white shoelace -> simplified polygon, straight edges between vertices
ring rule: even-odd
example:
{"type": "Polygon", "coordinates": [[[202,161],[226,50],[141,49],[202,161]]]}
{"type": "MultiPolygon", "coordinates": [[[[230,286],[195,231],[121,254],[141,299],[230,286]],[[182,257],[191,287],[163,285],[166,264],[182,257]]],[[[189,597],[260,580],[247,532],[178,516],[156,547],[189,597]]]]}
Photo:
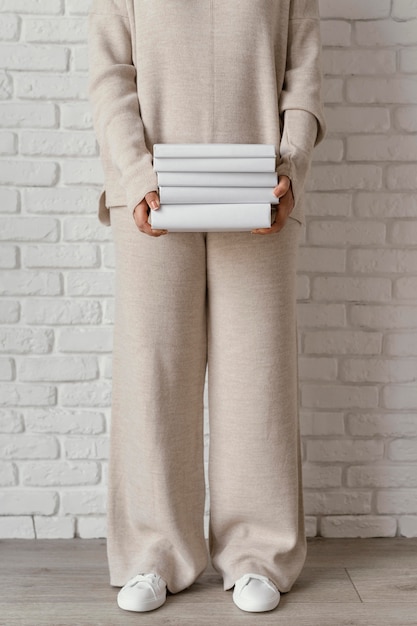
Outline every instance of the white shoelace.
{"type": "Polygon", "coordinates": [[[239,591],[240,591],[249,583],[251,579],[257,579],[262,581],[272,590],[276,593],[277,592],[277,588],[276,587],[269,578],[263,575],[257,574],[247,574],[242,577],[239,581],[239,591]]]}

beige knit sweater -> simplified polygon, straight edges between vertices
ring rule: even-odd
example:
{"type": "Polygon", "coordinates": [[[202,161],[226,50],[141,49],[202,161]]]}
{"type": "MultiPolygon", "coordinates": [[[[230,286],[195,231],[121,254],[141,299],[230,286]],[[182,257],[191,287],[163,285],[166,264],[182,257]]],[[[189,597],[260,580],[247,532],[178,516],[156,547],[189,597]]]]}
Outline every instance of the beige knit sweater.
{"type": "Polygon", "coordinates": [[[313,149],[326,134],[321,92],[322,82],[320,26],[317,0],[93,0],[88,20],[89,66],[89,97],[105,180],[99,203],[99,218],[102,223],[110,225],[109,206],[126,206],[130,212],[150,190],[159,190],[152,160],[153,143],[268,143],[276,146],[276,171],[291,178],[295,202],[292,216],[304,224],[304,189],[313,149]]]}

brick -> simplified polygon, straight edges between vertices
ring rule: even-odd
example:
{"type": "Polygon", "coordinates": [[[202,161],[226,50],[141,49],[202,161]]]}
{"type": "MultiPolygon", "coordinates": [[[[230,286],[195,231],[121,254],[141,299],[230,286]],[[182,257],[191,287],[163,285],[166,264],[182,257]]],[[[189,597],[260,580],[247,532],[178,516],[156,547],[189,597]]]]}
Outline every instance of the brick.
{"type": "Polygon", "coordinates": [[[313,162],[339,162],[343,160],[344,152],[344,145],[341,139],[330,138],[326,138],[314,151],[313,162]]]}
{"type": "Polygon", "coordinates": [[[390,127],[390,116],[389,109],[384,107],[341,106],[325,107],[325,116],[329,132],[336,132],[351,133],[366,132],[370,133],[387,131],[390,127]]]}
{"type": "Polygon", "coordinates": [[[21,360],[18,369],[19,379],[23,381],[54,381],[61,382],[90,380],[97,378],[98,372],[97,357],[90,356],[86,357],[56,356],[49,356],[47,357],[29,357],[21,360]]]}
{"type": "Polygon", "coordinates": [[[0,188],[0,213],[7,214],[15,213],[18,211],[19,201],[19,195],[17,190],[4,188],[0,188]]]}
{"type": "Polygon", "coordinates": [[[412,193],[399,193],[375,192],[371,193],[367,192],[360,192],[356,195],[355,202],[355,214],[360,217],[378,217],[381,219],[395,217],[415,217],[417,210],[417,195],[412,193]]]}
{"type": "Polygon", "coordinates": [[[377,21],[370,21],[358,22],[356,25],[356,33],[357,43],[361,46],[381,46],[408,45],[416,43],[416,23],[412,19],[408,22],[398,22],[391,20],[379,20],[377,21]]]}
{"type": "Polygon", "coordinates": [[[6,13],[10,12],[23,13],[44,14],[48,15],[53,14],[62,14],[63,12],[62,0],[42,0],[42,3],[37,0],[0,0],[0,12],[6,13]]]}
{"type": "Polygon", "coordinates": [[[300,380],[320,380],[324,381],[335,380],[337,376],[337,360],[333,358],[300,357],[298,361],[299,373],[300,380]]]}
{"type": "Polygon", "coordinates": [[[4,71],[0,70],[0,99],[7,99],[11,97],[13,90],[13,84],[10,76],[4,71]]]}
{"type": "Polygon", "coordinates": [[[337,304],[329,303],[331,304],[325,303],[309,302],[307,303],[297,303],[297,320],[300,328],[312,327],[321,328],[344,326],[346,325],[346,316],[344,304],[336,303],[337,304]]]}
{"type": "Polygon", "coordinates": [[[311,171],[311,176],[307,186],[309,190],[329,191],[333,190],[342,191],[340,190],[368,189],[377,190],[381,188],[382,182],[382,172],[381,167],[374,165],[362,165],[349,164],[321,165],[313,164],[311,171]]]}
{"type": "Polygon", "coordinates": [[[18,253],[19,249],[15,246],[9,245],[4,245],[4,243],[0,249],[0,268],[6,269],[10,269],[18,267],[19,260],[18,257],[18,253]]]}
{"type": "Polygon", "coordinates": [[[341,485],[341,467],[327,466],[318,466],[320,465],[309,464],[308,466],[304,465],[303,482],[303,487],[306,489],[317,489],[337,487],[341,485]]]}
{"type": "Polygon", "coordinates": [[[0,293],[4,295],[58,295],[62,292],[60,276],[57,272],[40,272],[25,270],[13,270],[7,271],[5,270],[0,272],[0,293]]]}
{"type": "Polygon", "coordinates": [[[2,406],[33,406],[52,405],[56,403],[56,391],[55,387],[47,385],[37,385],[4,383],[0,385],[0,394],[1,400],[0,402],[2,406]]]}
{"type": "Polygon", "coordinates": [[[417,513],[417,489],[394,489],[392,490],[382,490],[377,493],[376,500],[376,509],[378,513],[384,514],[394,514],[417,513]]]}
{"type": "Polygon", "coordinates": [[[56,516],[34,516],[33,520],[37,539],[72,539],[75,535],[75,518],[56,516]]]}
{"type": "Polygon", "coordinates": [[[351,0],[347,3],[343,4],[334,0],[320,0],[319,6],[320,10],[320,16],[323,18],[336,18],[356,20],[364,20],[387,17],[390,13],[390,0],[378,0],[378,2],[365,2],[362,0],[351,0]]]}
{"type": "Polygon", "coordinates": [[[417,0],[393,0],[392,15],[393,19],[404,20],[417,18],[417,0]]]}
{"type": "Polygon", "coordinates": [[[74,296],[106,296],[113,295],[114,289],[114,276],[113,272],[107,271],[72,271],[68,272],[67,281],[67,290],[69,295],[74,296]]]}
{"type": "Polygon", "coordinates": [[[400,191],[409,190],[417,191],[417,178],[415,175],[416,168],[415,164],[407,164],[405,165],[393,165],[388,168],[387,172],[386,183],[389,190],[398,190],[400,191]]]}
{"type": "Polygon", "coordinates": [[[62,182],[66,185],[99,185],[101,182],[103,177],[101,165],[96,159],[80,159],[64,162],[62,169],[62,182]]]}
{"type": "Polygon", "coordinates": [[[322,20],[320,25],[321,37],[323,47],[330,46],[344,46],[346,47],[351,45],[351,33],[352,29],[350,24],[341,20],[322,20]]]}
{"type": "Polygon", "coordinates": [[[348,251],[348,265],[352,273],[365,273],[369,274],[382,273],[412,273],[417,266],[417,250],[409,249],[381,248],[364,249],[356,248],[348,251]]]}
{"type": "Polygon", "coordinates": [[[50,515],[57,511],[58,505],[58,493],[51,491],[47,491],[19,489],[14,491],[0,491],[0,509],[4,515],[30,515],[35,514],[50,515]]]}
{"type": "Polygon", "coordinates": [[[55,184],[58,176],[58,168],[56,163],[45,161],[15,160],[2,161],[2,166],[0,170],[0,184],[5,185],[30,186],[36,184],[46,186],[55,184]]]}
{"type": "Polygon", "coordinates": [[[12,44],[0,44],[0,56],[2,65],[9,70],[28,70],[67,71],[68,67],[70,50],[59,46],[37,45],[30,45],[23,43],[14,43],[12,44]]]}
{"type": "Polygon", "coordinates": [[[417,352],[417,333],[409,332],[401,332],[399,333],[388,333],[385,338],[385,342],[384,353],[388,355],[399,356],[415,356],[417,352]]]}
{"type": "Polygon", "coordinates": [[[409,221],[396,221],[392,225],[390,236],[390,241],[395,244],[398,244],[404,246],[409,245],[414,247],[408,252],[415,252],[415,244],[417,236],[417,222],[409,221]]]}
{"type": "Polygon", "coordinates": [[[404,464],[400,465],[381,462],[372,465],[354,466],[347,468],[347,483],[349,487],[364,488],[389,488],[407,487],[405,488],[417,487],[417,474],[415,471],[415,464],[404,464]]]}
{"type": "Polygon", "coordinates": [[[96,489],[92,490],[77,490],[72,491],[67,489],[62,495],[61,507],[63,515],[90,515],[94,514],[99,515],[106,515],[106,495],[105,491],[96,489]]]}
{"type": "Polygon", "coordinates": [[[403,72],[415,74],[417,65],[417,48],[408,48],[406,49],[400,50],[400,70],[403,72]]]}
{"type": "Polygon", "coordinates": [[[372,437],[376,436],[385,437],[417,437],[417,422],[413,413],[386,413],[380,411],[374,414],[372,413],[349,413],[346,417],[346,421],[348,432],[351,436],[368,437],[372,437]]]}
{"type": "Polygon", "coordinates": [[[397,103],[414,104],[417,97],[417,83],[414,78],[402,77],[394,76],[396,77],[383,77],[379,78],[373,77],[352,77],[347,79],[346,88],[347,98],[349,102],[367,103],[397,103]]]}
{"type": "Polygon", "coordinates": [[[111,384],[93,382],[95,383],[72,383],[62,384],[60,387],[60,395],[61,405],[64,407],[70,406],[95,407],[106,407],[111,405],[111,384]]]}
{"type": "Polygon", "coordinates": [[[358,136],[354,135],[347,138],[347,159],[361,161],[368,160],[373,161],[377,160],[396,161],[413,161],[417,160],[417,143],[413,136],[401,135],[390,136],[382,135],[369,135],[363,134],[358,136]]]}
{"type": "MultiPolygon", "coordinates": [[[[73,102],[67,103],[60,103],[61,123],[62,128],[66,129],[81,130],[93,130],[92,110],[90,104],[85,102],[73,102]]],[[[101,163],[98,158],[97,163],[101,168],[101,163]]],[[[84,163],[89,163],[89,161],[84,161],[84,163]]]]}
{"type": "Polygon", "coordinates": [[[28,486],[56,486],[61,487],[75,485],[94,485],[98,483],[99,479],[99,466],[96,462],[90,461],[71,462],[63,461],[38,461],[36,462],[22,462],[21,467],[21,474],[22,484],[28,486]]]}
{"type": "Polygon", "coordinates": [[[0,433],[15,433],[23,431],[23,419],[21,413],[13,409],[0,409],[0,433]]]}
{"type": "Polygon", "coordinates": [[[102,328],[87,329],[89,328],[61,330],[58,340],[58,348],[60,352],[112,352],[112,329],[102,328]]]}
{"type": "Polygon", "coordinates": [[[15,75],[15,81],[16,97],[20,99],[49,100],[85,100],[88,96],[88,76],[66,74],[37,72],[33,71],[29,72],[22,71],[15,75]]]}
{"type": "Polygon", "coordinates": [[[14,361],[9,358],[0,358],[0,380],[4,381],[8,381],[13,380],[14,374],[14,361]]]}
{"type": "Polygon", "coordinates": [[[330,241],[332,246],[339,244],[344,245],[356,244],[357,245],[372,245],[385,243],[385,238],[386,226],[381,222],[369,220],[354,221],[340,220],[332,220],[315,220],[309,224],[309,240],[311,244],[315,244],[328,245],[330,241]]]}
{"type": "Polygon", "coordinates": [[[3,15],[0,21],[0,40],[5,41],[10,41],[17,40],[19,36],[20,30],[20,22],[17,15],[10,14],[8,15],[3,15]]]}
{"type": "Polygon", "coordinates": [[[51,351],[54,337],[53,331],[49,329],[38,329],[5,327],[0,329],[0,352],[25,354],[26,353],[47,353],[51,351]]]}
{"type": "Polygon", "coordinates": [[[10,240],[15,241],[41,241],[54,242],[58,240],[59,234],[59,222],[55,219],[44,217],[39,218],[25,217],[2,217],[2,227],[0,233],[0,240],[6,241],[10,240]]]}
{"type": "Polygon", "coordinates": [[[360,325],[361,327],[380,328],[384,330],[400,328],[411,328],[415,327],[416,307],[414,306],[387,304],[382,305],[374,304],[352,304],[349,313],[350,322],[354,325],[360,325]]]}
{"type": "Polygon", "coordinates": [[[399,536],[403,536],[408,538],[417,536],[417,516],[404,516],[399,518],[398,522],[399,528],[399,536]]]}
{"type": "Polygon", "coordinates": [[[24,190],[24,201],[26,209],[30,213],[41,213],[45,214],[50,213],[62,216],[66,214],[83,214],[92,213],[97,214],[97,206],[96,201],[97,197],[97,193],[94,189],[88,188],[55,187],[50,189],[46,188],[33,188],[24,190]]]}
{"type": "Polygon", "coordinates": [[[15,465],[11,463],[7,463],[0,460],[0,486],[5,487],[9,487],[17,485],[18,480],[17,479],[17,473],[15,469],[15,465]]]}
{"type": "Polygon", "coordinates": [[[86,243],[74,245],[76,244],[42,245],[27,245],[24,251],[23,263],[26,268],[74,268],[99,267],[98,248],[93,244],[86,243]]]}
{"type": "Polygon", "coordinates": [[[0,131],[0,155],[4,156],[9,155],[15,155],[17,152],[17,135],[12,132],[0,131]]]}
{"type": "Polygon", "coordinates": [[[321,536],[331,538],[347,537],[354,538],[358,537],[362,538],[377,537],[395,537],[397,524],[395,517],[383,517],[367,515],[353,516],[355,515],[339,516],[336,517],[326,516],[321,520],[321,536]]]}
{"type": "Polygon", "coordinates": [[[400,130],[408,132],[417,132],[417,106],[403,106],[395,109],[394,114],[395,121],[400,130]]]}
{"type": "Polygon", "coordinates": [[[34,528],[31,516],[7,516],[3,517],[0,517],[0,539],[34,539],[35,537],[34,528]]]}
{"type": "Polygon", "coordinates": [[[309,384],[305,383],[302,387],[301,394],[301,403],[303,407],[323,408],[349,408],[353,407],[364,408],[370,408],[378,406],[378,391],[377,387],[371,386],[348,385],[324,384],[309,384]]]}
{"type": "Polygon", "coordinates": [[[339,217],[351,215],[352,196],[347,193],[339,193],[329,192],[325,193],[313,192],[306,195],[305,211],[306,215],[339,217]]]}
{"type": "MultiPolygon", "coordinates": [[[[104,227],[99,221],[95,213],[93,217],[78,216],[75,220],[73,216],[62,219],[63,229],[63,237],[64,241],[82,241],[103,242],[112,240],[112,235],[111,228],[104,227]]],[[[92,206],[97,206],[95,201],[92,206]]]]}
{"type": "Polygon", "coordinates": [[[337,514],[346,514],[350,513],[363,514],[370,512],[371,502],[371,492],[356,491],[338,488],[333,490],[311,492],[307,491],[304,495],[304,509],[307,514],[324,515],[332,513],[337,514]]]}
{"type": "Polygon", "coordinates": [[[417,277],[404,277],[398,279],[394,281],[394,294],[396,298],[417,300],[417,277]]]}
{"type": "Polygon", "coordinates": [[[20,141],[20,150],[23,155],[34,155],[68,157],[72,156],[76,157],[81,156],[93,156],[97,154],[96,145],[96,138],[92,132],[82,131],[74,131],[68,132],[60,130],[25,130],[21,132],[20,141]]]}
{"type": "Polygon", "coordinates": [[[10,324],[19,321],[20,313],[20,306],[19,302],[11,300],[5,300],[0,303],[0,324],[10,324]]]}
{"type": "Polygon", "coordinates": [[[89,516],[85,517],[78,517],[78,536],[85,539],[96,538],[102,538],[106,537],[107,531],[107,525],[105,516],[98,517],[94,516],[89,516]]]}
{"type": "Polygon", "coordinates": [[[24,26],[25,36],[25,40],[29,42],[55,42],[60,44],[65,43],[84,43],[87,36],[87,24],[85,19],[73,18],[66,16],[65,19],[59,18],[30,18],[32,17],[25,18],[24,26]]]}
{"type": "Polygon", "coordinates": [[[325,277],[318,276],[312,278],[312,296],[314,300],[345,301],[360,301],[364,302],[383,301],[387,301],[391,299],[391,280],[387,278],[365,277],[367,278],[353,277],[333,277],[335,276],[325,277]]]}
{"type": "MultiPolygon", "coordinates": [[[[394,461],[412,461],[416,459],[417,445],[417,437],[413,438],[401,439],[400,438],[393,441],[388,442],[387,458],[394,461]]],[[[417,503],[415,511],[417,512],[417,503]]]]}
{"type": "Polygon", "coordinates": [[[375,50],[351,49],[347,50],[333,49],[328,49],[323,52],[322,58],[323,62],[323,71],[327,76],[332,75],[339,76],[344,74],[349,75],[363,74],[367,75],[372,74],[388,74],[395,73],[396,69],[396,55],[394,50],[375,50]]]}
{"type": "Polygon", "coordinates": [[[417,410],[417,390],[415,386],[415,381],[411,384],[387,384],[382,390],[382,406],[383,406],[389,409],[394,409],[417,410]]]}
{"type": "Polygon", "coordinates": [[[90,438],[85,436],[80,437],[70,436],[64,442],[64,449],[65,457],[71,459],[107,459],[109,452],[109,439],[107,436],[101,437],[95,436],[90,438]]]}
{"type": "Polygon", "coordinates": [[[347,462],[352,463],[360,461],[376,461],[382,458],[384,449],[383,442],[376,440],[359,440],[355,441],[344,438],[334,439],[313,440],[307,441],[307,458],[309,461],[332,462],[347,462]]]}
{"type": "Polygon", "coordinates": [[[352,354],[364,354],[372,355],[381,353],[382,341],[382,333],[376,332],[368,332],[357,330],[321,330],[317,331],[309,331],[304,334],[304,352],[307,354],[343,354],[347,355],[352,354]]]}
{"type": "Polygon", "coordinates": [[[27,432],[70,434],[81,434],[90,435],[103,433],[105,429],[105,422],[103,413],[97,410],[90,410],[78,409],[72,410],[59,407],[49,407],[45,408],[33,408],[27,411],[25,417],[25,424],[27,432]]]}
{"type": "Polygon", "coordinates": [[[22,314],[22,321],[28,324],[66,325],[95,324],[100,324],[102,315],[100,301],[96,300],[83,299],[76,300],[63,298],[55,299],[43,298],[41,299],[31,298],[30,302],[25,300],[22,304],[23,305],[22,314]]]}
{"type": "Polygon", "coordinates": [[[398,382],[412,382],[415,378],[415,372],[417,372],[417,359],[413,360],[405,359],[387,359],[385,356],[380,358],[369,358],[365,359],[359,358],[353,358],[343,359],[340,364],[339,376],[342,381],[353,382],[379,382],[383,383],[398,382]]]}

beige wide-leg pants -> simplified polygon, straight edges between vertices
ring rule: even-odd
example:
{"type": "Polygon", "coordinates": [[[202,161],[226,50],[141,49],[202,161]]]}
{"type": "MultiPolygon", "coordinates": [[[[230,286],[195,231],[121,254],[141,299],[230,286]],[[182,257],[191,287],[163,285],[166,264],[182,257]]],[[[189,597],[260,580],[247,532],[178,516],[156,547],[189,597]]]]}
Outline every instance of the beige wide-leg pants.
{"type": "Polygon", "coordinates": [[[112,398],[107,510],[107,551],[111,586],[122,586],[137,573],[154,571],[165,579],[169,592],[176,593],[190,586],[206,568],[209,559],[223,578],[224,590],[232,588],[237,578],[252,571],[270,577],[281,592],[289,591],[301,571],[306,557],[298,403],[296,296],[296,265],[300,222],[290,217],[280,232],[265,236],[244,232],[169,233],[156,239],[140,232],[126,206],[110,209],[116,263],[112,398]],[[205,493],[203,445],[203,399],[206,365],[208,369],[210,522],[208,555],[204,534],[204,511],[205,493]]]}

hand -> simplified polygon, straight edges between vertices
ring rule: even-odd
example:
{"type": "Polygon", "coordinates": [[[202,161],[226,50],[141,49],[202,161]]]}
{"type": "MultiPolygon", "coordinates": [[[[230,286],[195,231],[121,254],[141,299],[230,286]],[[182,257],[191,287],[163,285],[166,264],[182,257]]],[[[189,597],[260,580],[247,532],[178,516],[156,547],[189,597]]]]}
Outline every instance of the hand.
{"type": "Polygon", "coordinates": [[[149,208],[152,210],[159,210],[160,202],[158,192],[152,191],[145,195],[144,199],[133,209],[133,217],[138,228],[143,233],[154,237],[158,237],[168,233],[168,230],[153,229],[148,221],[148,214],[149,208]]]}
{"type": "Polygon", "coordinates": [[[277,209],[275,220],[270,228],[261,228],[250,231],[255,234],[262,234],[264,235],[279,232],[284,226],[287,220],[287,219],[294,207],[294,197],[292,191],[291,181],[289,177],[285,175],[279,175],[279,183],[273,190],[273,192],[281,201],[276,205],[277,209]]]}

